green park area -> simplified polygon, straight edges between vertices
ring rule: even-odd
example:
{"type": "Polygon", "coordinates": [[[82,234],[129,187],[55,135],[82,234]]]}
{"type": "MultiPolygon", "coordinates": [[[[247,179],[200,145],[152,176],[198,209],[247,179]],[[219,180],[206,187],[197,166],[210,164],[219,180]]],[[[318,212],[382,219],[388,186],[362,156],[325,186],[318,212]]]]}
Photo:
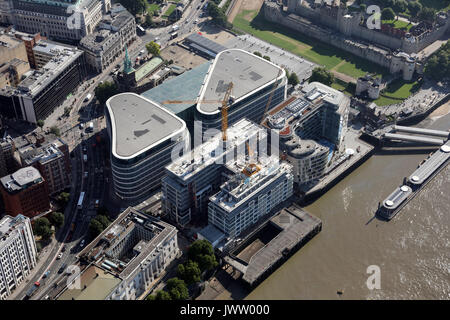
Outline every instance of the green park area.
{"type": "Polygon", "coordinates": [[[171,4],[167,10],[165,12],[163,16],[163,17],[167,18],[168,17],[173,13],[176,8],[176,5],[175,4],[171,4]]]}
{"type": "Polygon", "coordinates": [[[397,29],[403,29],[407,31],[409,31],[413,25],[413,24],[407,22],[402,20],[397,20],[393,19],[395,20],[382,20],[383,25],[384,24],[388,24],[397,29]]]}
{"type": "Polygon", "coordinates": [[[159,4],[153,3],[151,4],[149,4],[147,8],[147,12],[151,15],[155,15],[154,14],[156,11],[157,13],[160,8],[159,4]]]}
{"type": "Polygon", "coordinates": [[[349,53],[319,41],[303,35],[288,28],[272,23],[265,21],[262,15],[258,14],[258,10],[241,10],[233,21],[234,30],[248,33],[263,40],[293,53],[317,64],[325,66],[329,70],[335,71],[350,76],[355,79],[368,73],[384,76],[389,71],[377,65],[349,53]]]}
{"type": "Polygon", "coordinates": [[[390,83],[382,92],[379,99],[378,99],[373,102],[379,106],[382,106],[399,103],[406,99],[413,94],[419,90],[421,86],[421,82],[417,81],[413,81],[409,82],[399,79],[390,83]]]}

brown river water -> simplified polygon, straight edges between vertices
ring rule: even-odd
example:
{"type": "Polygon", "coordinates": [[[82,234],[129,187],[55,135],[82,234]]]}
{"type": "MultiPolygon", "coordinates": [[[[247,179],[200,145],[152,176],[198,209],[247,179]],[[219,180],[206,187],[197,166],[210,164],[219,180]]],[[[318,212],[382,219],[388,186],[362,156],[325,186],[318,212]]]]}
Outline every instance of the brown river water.
{"type": "MultiPolygon", "coordinates": [[[[311,205],[305,208],[309,212],[319,217],[323,222],[323,229],[320,233],[294,255],[246,297],[246,299],[450,299],[450,165],[442,171],[411,201],[389,222],[372,219],[379,203],[398,186],[402,183],[403,177],[409,176],[428,153],[375,155],[311,205]],[[369,290],[366,283],[369,276],[366,269],[371,265],[377,265],[380,269],[380,289],[369,290]]],[[[437,118],[427,119],[417,126],[445,130],[450,129],[450,114],[437,118]]]]}

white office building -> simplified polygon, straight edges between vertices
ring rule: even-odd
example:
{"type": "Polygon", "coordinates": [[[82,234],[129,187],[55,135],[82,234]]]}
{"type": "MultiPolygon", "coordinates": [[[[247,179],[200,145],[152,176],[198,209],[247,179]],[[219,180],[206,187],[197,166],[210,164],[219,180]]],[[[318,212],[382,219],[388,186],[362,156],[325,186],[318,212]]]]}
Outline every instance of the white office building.
{"type": "Polygon", "coordinates": [[[161,186],[161,179],[165,174],[164,167],[170,163],[172,156],[172,150],[176,147],[186,150],[189,145],[190,137],[184,121],[152,101],[133,93],[123,93],[112,97],[106,102],[107,110],[106,115],[108,132],[111,143],[111,165],[115,192],[122,200],[131,202],[150,197],[152,192],[161,186]]]}
{"type": "Polygon", "coordinates": [[[5,216],[0,221],[0,300],[4,300],[24,281],[36,264],[37,251],[33,235],[30,219],[22,215],[15,216],[17,217],[5,216]]]}

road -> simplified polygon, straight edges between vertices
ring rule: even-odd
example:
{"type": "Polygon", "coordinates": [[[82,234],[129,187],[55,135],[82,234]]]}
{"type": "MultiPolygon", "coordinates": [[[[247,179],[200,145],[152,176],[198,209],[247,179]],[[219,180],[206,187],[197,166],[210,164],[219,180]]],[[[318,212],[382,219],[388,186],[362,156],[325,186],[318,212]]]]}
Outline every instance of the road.
{"type": "MultiPolygon", "coordinates": [[[[89,77],[84,83],[80,85],[76,92],[70,97],[46,119],[44,129],[48,129],[52,126],[57,126],[60,130],[62,136],[69,145],[69,150],[73,151],[72,166],[72,179],[71,196],[65,211],[65,225],[56,233],[56,244],[46,250],[52,250],[37,272],[30,278],[24,288],[15,295],[16,299],[23,299],[30,288],[39,280],[40,285],[31,298],[32,300],[47,299],[54,299],[66,284],[68,277],[65,272],[57,273],[62,266],[66,268],[76,263],[76,255],[81,249],[80,243],[86,236],[90,220],[96,215],[95,200],[99,199],[101,205],[107,191],[109,181],[105,181],[104,169],[107,152],[104,142],[100,144],[96,141],[96,135],[104,129],[105,125],[102,108],[97,107],[93,98],[85,102],[86,95],[91,94],[94,98],[94,90],[101,82],[109,80],[111,71],[116,68],[117,64],[122,64],[123,55],[100,74],[89,77]],[[82,211],[77,209],[77,203],[81,191],[85,191],[85,198],[82,211]],[[94,133],[84,133],[89,121],[94,121],[94,133]],[[62,116],[66,107],[72,108],[68,117],[62,116]],[[70,239],[67,239],[73,222],[75,226],[70,239]],[[87,153],[88,163],[83,162],[83,153],[87,153]],[[85,123],[85,128],[79,128],[81,123],[85,123]],[[44,274],[49,270],[49,275],[44,278],[44,274]],[[61,253],[61,259],[56,258],[61,253]]],[[[209,18],[201,17],[203,4],[202,0],[194,0],[177,23],[179,38],[197,30],[197,25],[209,18]]],[[[163,48],[171,44],[170,34],[172,26],[149,30],[145,36],[141,37],[130,46],[129,52],[133,62],[148,42],[156,40],[163,48]]]]}

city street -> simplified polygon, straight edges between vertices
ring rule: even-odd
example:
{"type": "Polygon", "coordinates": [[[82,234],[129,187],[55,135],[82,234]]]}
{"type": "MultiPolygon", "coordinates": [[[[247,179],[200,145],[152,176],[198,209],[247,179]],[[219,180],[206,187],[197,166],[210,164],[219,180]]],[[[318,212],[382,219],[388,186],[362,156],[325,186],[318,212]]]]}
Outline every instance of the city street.
{"type": "MultiPolygon", "coordinates": [[[[76,255],[82,248],[80,244],[82,240],[87,238],[89,222],[96,215],[95,200],[100,200],[100,207],[110,195],[105,195],[110,189],[105,169],[107,154],[106,145],[105,120],[103,114],[103,107],[95,105],[94,89],[102,82],[112,80],[110,74],[118,65],[123,66],[124,53],[119,58],[100,74],[89,76],[85,82],[81,83],[75,92],[45,120],[43,130],[47,131],[54,126],[59,128],[62,138],[68,143],[70,152],[73,152],[72,163],[72,186],[70,192],[71,197],[65,211],[65,224],[56,234],[54,239],[43,251],[40,256],[43,261],[39,261],[38,266],[34,273],[14,294],[14,299],[24,299],[36,281],[40,282],[39,288],[35,291],[30,299],[34,300],[45,299],[54,299],[66,285],[69,276],[64,271],[78,260],[76,255]],[[85,192],[85,197],[81,211],[76,208],[81,190],[85,192]],[[86,133],[86,128],[91,120],[94,124],[94,130],[90,133],[86,133]],[[69,116],[64,116],[65,108],[71,108],[69,116]],[[97,134],[101,134],[101,144],[97,140],[97,134]],[[87,154],[87,162],[83,162],[83,154],[87,154]],[[60,253],[62,258],[57,258],[60,253]],[[90,93],[90,99],[86,99],[90,93]],[[80,123],[84,125],[82,129],[80,123]]],[[[133,62],[148,42],[157,41],[163,48],[171,44],[170,34],[172,29],[172,25],[163,28],[148,30],[146,35],[140,37],[128,48],[130,57],[133,62]]],[[[198,8],[202,2],[198,0],[194,0],[179,21],[175,23],[179,26],[179,37],[185,36],[197,30],[196,18],[199,24],[208,18],[199,19],[203,10],[198,8]]],[[[177,38],[172,41],[180,40],[177,38]]]]}

